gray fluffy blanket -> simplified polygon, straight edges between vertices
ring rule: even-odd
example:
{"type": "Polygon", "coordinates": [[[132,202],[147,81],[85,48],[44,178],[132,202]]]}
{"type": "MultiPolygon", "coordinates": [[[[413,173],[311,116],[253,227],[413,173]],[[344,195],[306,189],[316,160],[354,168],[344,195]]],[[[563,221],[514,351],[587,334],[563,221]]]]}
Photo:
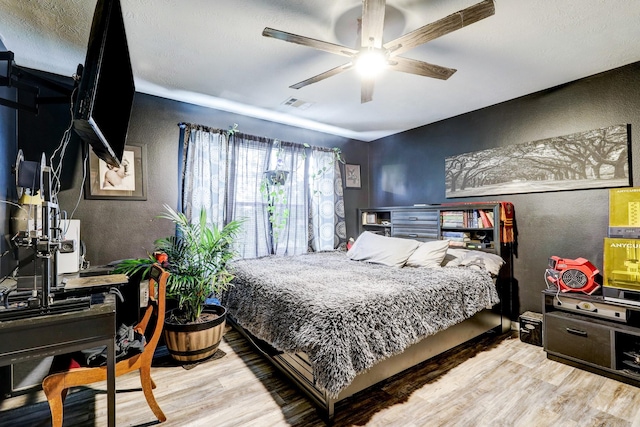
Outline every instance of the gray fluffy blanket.
{"type": "Polygon", "coordinates": [[[223,297],[229,313],[242,327],[279,350],[290,353],[303,352],[309,356],[318,388],[326,390],[333,398],[349,384],[358,373],[365,371],[379,361],[399,353],[420,339],[456,324],[485,308],[493,307],[499,301],[493,280],[487,272],[465,268],[396,268],[348,259],[344,251],[305,254],[291,257],[276,256],[234,261],[233,266],[234,284],[223,297]]]}

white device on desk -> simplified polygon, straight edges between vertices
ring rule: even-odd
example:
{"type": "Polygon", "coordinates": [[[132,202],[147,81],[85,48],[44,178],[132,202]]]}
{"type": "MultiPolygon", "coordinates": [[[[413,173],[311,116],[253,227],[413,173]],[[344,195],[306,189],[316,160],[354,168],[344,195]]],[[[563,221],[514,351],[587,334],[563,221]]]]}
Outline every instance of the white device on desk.
{"type": "Polygon", "coordinates": [[[76,273],[80,270],[81,261],[80,252],[80,220],[74,219],[69,220],[60,220],[61,238],[59,249],[56,253],[57,274],[76,273]]]}

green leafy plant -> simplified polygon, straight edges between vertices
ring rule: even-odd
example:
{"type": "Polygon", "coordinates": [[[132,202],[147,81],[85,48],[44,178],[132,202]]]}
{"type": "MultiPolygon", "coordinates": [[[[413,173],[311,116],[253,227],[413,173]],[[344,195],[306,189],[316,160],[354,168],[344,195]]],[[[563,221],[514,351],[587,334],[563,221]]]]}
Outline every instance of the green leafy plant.
{"type": "Polygon", "coordinates": [[[235,134],[238,130],[238,126],[240,126],[236,123],[235,123],[231,126],[230,126],[226,133],[227,133],[227,136],[231,136],[235,134]]]}
{"type": "Polygon", "coordinates": [[[265,171],[260,184],[260,190],[267,202],[267,208],[268,219],[271,225],[271,232],[273,239],[273,243],[277,244],[281,232],[286,226],[289,216],[290,211],[288,207],[288,200],[285,186],[287,177],[290,172],[279,170],[265,171]]]}
{"type": "MultiPolygon", "coordinates": [[[[156,253],[163,253],[167,255],[167,259],[162,266],[171,273],[167,283],[167,297],[175,299],[178,303],[179,316],[175,315],[173,320],[184,323],[197,322],[202,312],[207,298],[213,295],[217,296],[229,287],[234,275],[230,272],[228,264],[237,254],[233,247],[233,243],[241,228],[243,220],[233,220],[221,228],[207,223],[207,214],[205,209],[201,210],[198,222],[191,223],[186,216],[165,205],[166,213],[157,216],[172,221],[176,226],[177,234],[156,240],[154,244],[156,253]]],[[[151,266],[157,259],[152,253],[147,258],[129,259],[121,261],[116,267],[114,272],[131,275],[141,272],[143,277],[147,276],[151,266]]]]}
{"type": "Polygon", "coordinates": [[[286,226],[289,217],[290,211],[288,207],[288,200],[285,187],[289,171],[282,170],[284,159],[283,157],[284,151],[280,140],[275,139],[273,145],[275,149],[276,159],[276,165],[275,169],[265,171],[260,182],[260,191],[264,198],[267,204],[267,213],[270,226],[270,233],[272,240],[272,251],[277,245],[281,233],[286,226]]]}

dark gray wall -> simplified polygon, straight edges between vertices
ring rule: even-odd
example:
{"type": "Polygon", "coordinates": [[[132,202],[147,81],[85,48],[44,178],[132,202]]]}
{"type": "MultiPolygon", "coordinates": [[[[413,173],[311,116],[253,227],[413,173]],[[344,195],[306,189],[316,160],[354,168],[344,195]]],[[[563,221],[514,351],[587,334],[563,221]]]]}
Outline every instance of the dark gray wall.
{"type": "MultiPolygon", "coordinates": [[[[376,141],[369,144],[217,110],[142,94],[136,94],[128,140],[133,144],[148,144],[148,201],[118,201],[84,200],[81,186],[82,174],[80,150],[65,160],[65,167],[74,171],[59,196],[61,208],[71,212],[78,201],[75,217],[82,220],[82,237],[87,245],[87,258],[95,265],[118,259],[143,255],[152,248],[153,241],[172,232],[169,224],[155,218],[165,203],[176,207],[178,194],[177,159],[178,154],[179,122],[190,122],[225,129],[238,122],[241,132],[322,146],[342,148],[348,162],[362,165],[363,188],[345,190],[348,236],[356,236],[356,211],[357,207],[438,203],[457,200],[444,198],[444,158],[451,155],[530,141],[622,123],[631,123],[632,139],[640,120],[640,63],[625,67],[376,141]]],[[[608,189],[592,190],[506,195],[494,197],[457,199],[466,201],[481,200],[507,200],[515,203],[518,232],[518,254],[514,266],[518,311],[540,311],[540,291],[544,288],[543,275],[550,255],[570,258],[585,257],[601,269],[603,236],[607,233],[608,213],[608,189]]],[[[65,111],[52,121],[45,113],[29,119],[27,114],[20,114],[20,145],[26,147],[55,147],[68,123],[65,111]]],[[[3,126],[1,149],[13,152],[10,126],[3,126]]],[[[638,159],[638,144],[632,144],[632,159],[638,159]]],[[[633,167],[634,182],[638,183],[638,167],[633,167]]],[[[12,122],[4,117],[7,108],[2,108],[0,120],[12,122]]],[[[10,154],[9,164],[13,163],[15,154],[10,154]]]]}
{"type": "Polygon", "coordinates": [[[473,112],[372,142],[370,146],[370,196],[372,206],[410,205],[416,203],[439,203],[455,201],[502,200],[514,202],[518,234],[518,255],[514,263],[516,301],[514,305],[521,313],[528,310],[541,312],[541,290],[545,289],[544,272],[550,256],[555,255],[566,258],[585,257],[600,269],[603,261],[603,238],[607,235],[608,219],[608,189],[504,195],[492,197],[456,199],[445,199],[444,165],[445,157],[458,154],[531,141],[624,123],[631,124],[633,183],[640,183],[639,145],[633,142],[640,126],[640,62],[473,112]]]}
{"type": "MultiPolygon", "coordinates": [[[[16,202],[15,178],[11,172],[16,159],[17,151],[17,110],[6,106],[0,105],[0,200],[5,201],[16,202]]],[[[4,237],[10,235],[10,213],[12,209],[11,205],[4,203],[0,203],[0,228],[2,231],[2,236],[0,236],[0,254],[4,254],[10,248],[4,237]]],[[[16,264],[11,253],[0,258],[0,279],[10,273],[16,264]]],[[[16,89],[4,87],[0,87],[0,98],[10,101],[17,101],[16,89]]],[[[6,70],[7,66],[6,61],[0,61],[0,75],[6,76],[6,70]]],[[[0,51],[6,51],[4,44],[0,40],[0,51]]]]}
{"type": "MultiPolygon", "coordinates": [[[[340,147],[349,163],[363,164],[362,174],[366,177],[368,144],[331,135],[279,124],[213,109],[137,93],[135,99],[128,135],[128,142],[135,145],[147,144],[148,194],[147,201],[85,200],[81,197],[75,217],[81,220],[81,237],[87,244],[87,257],[94,266],[118,259],[141,256],[152,250],[154,240],[173,233],[168,221],[155,218],[163,211],[163,203],[176,208],[178,199],[178,145],[180,133],[178,123],[187,122],[225,129],[237,123],[241,132],[289,141],[327,147],[340,147]]],[[[367,204],[368,186],[365,179],[361,190],[346,190],[345,207],[347,214],[347,232],[353,236],[357,229],[356,209],[367,204]]],[[[75,205],[81,190],[82,167],[75,167],[75,174],[69,189],[61,192],[59,196],[61,208],[71,211],[75,205]]],[[[75,159],[70,160],[71,164],[81,165],[81,155],[78,151],[75,159]]]]}

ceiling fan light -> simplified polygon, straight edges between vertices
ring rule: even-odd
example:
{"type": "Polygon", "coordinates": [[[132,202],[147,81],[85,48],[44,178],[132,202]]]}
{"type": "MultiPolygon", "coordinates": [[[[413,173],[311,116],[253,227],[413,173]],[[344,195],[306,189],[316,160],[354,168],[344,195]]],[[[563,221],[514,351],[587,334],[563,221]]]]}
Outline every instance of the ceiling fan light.
{"type": "Polygon", "coordinates": [[[364,51],[359,54],[355,64],[355,68],[360,75],[366,77],[372,77],[381,73],[388,65],[387,59],[383,52],[379,51],[367,50],[369,51],[364,51]]]}

